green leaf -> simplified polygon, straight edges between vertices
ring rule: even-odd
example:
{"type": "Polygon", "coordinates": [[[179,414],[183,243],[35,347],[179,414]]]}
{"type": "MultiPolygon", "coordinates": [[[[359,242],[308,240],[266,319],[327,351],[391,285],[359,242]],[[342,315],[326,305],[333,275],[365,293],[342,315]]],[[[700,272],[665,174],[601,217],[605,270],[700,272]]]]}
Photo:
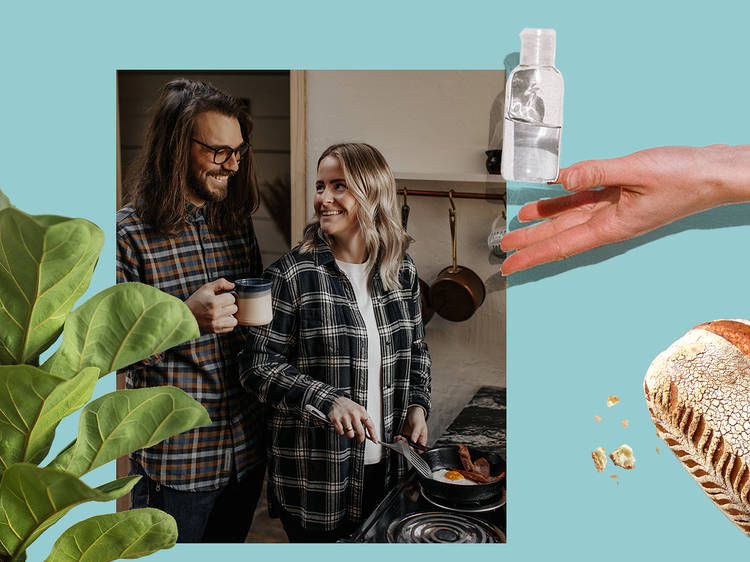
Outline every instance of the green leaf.
{"type": "Polygon", "coordinates": [[[188,308],[182,301],[151,286],[139,283],[121,283],[97,294],[71,313],[65,322],[64,335],[59,348],[42,367],[62,377],[88,366],[96,366],[100,371],[100,376],[133,363],[200,335],[196,320],[188,308]]]}
{"type": "Polygon", "coordinates": [[[104,241],[104,233],[90,221],[47,215],[32,216],[13,208],[0,209],[0,364],[20,364],[37,362],[39,354],[52,344],[58,337],[66,316],[76,301],[86,290],[104,241]]]}
{"type": "Polygon", "coordinates": [[[96,488],[90,488],[78,478],[64,472],[49,468],[42,468],[26,463],[17,463],[7,468],[0,482],[0,558],[4,556],[12,559],[21,559],[26,548],[45,530],[75,506],[88,501],[110,501],[129,492],[140,477],[123,478],[96,488]]]}
{"type": "Polygon", "coordinates": [[[169,437],[196,427],[210,424],[210,419],[204,407],[181,389],[169,386],[116,391],[103,396],[86,405],[80,415],[78,435],[73,445],[66,448],[52,461],[51,466],[79,476],[136,449],[150,447],[169,437]]]}
{"type": "Polygon", "coordinates": [[[178,532],[176,523],[173,517],[157,509],[146,508],[92,517],[74,525],[68,529],[57,539],[46,562],[107,562],[124,558],[136,558],[150,554],[160,549],[171,548],[176,543],[178,532]]]}
{"type": "Polygon", "coordinates": [[[85,369],[69,380],[51,374],[37,367],[19,365],[17,366],[0,366],[0,465],[3,470],[13,463],[26,461],[36,463],[41,462],[47,454],[52,443],[57,425],[63,418],[84,406],[90,399],[98,379],[98,370],[94,368],[85,369]]]}
{"type": "Polygon", "coordinates": [[[0,210],[7,208],[12,206],[8,197],[0,190],[0,210]]]}

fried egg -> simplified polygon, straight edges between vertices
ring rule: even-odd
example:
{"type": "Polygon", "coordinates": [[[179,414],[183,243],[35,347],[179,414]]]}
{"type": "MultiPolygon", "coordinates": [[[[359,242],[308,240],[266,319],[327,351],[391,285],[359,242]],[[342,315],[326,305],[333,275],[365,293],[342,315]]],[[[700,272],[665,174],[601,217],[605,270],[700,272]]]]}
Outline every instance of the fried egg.
{"type": "Polygon", "coordinates": [[[477,483],[465,478],[461,473],[454,470],[444,469],[433,471],[432,476],[433,480],[456,485],[476,485],[477,483]]]}

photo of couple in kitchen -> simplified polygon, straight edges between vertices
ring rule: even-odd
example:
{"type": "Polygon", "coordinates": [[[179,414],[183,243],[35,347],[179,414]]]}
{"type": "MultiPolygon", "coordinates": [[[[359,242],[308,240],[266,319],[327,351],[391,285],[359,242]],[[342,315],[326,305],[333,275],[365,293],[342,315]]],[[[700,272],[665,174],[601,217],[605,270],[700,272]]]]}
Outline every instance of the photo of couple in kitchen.
{"type": "Polygon", "coordinates": [[[183,300],[200,326],[201,336],[119,371],[118,386],[132,388],[167,385],[180,386],[207,409],[212,422],[119,460],[117,474],[142,476],[118,510],[154,506],[176,517],[179,542],[505,542],[505,283],[500,273],[499,233],[505,228],[505,182],[486,170],[486,153],[501,132],[504,71],[118,71],[118,150],[117,281],[148,283],[183,300]]]}

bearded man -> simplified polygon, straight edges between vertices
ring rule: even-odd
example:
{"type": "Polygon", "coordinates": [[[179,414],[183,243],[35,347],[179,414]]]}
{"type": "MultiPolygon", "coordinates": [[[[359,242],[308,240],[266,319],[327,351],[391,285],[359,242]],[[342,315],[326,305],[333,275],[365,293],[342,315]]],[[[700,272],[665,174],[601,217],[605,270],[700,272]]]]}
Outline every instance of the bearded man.
{"type": "Polygon", "coordinates": [[[249,530],[265,472],[261,408],[240,388],[237,358],[243,338],[234,315],[237,310],[231,291],[234,279],[259,276],[263,268],[250,214],[258,207],[259,196],[249,139],[253,123],[236,99],[204,82],[179,78],[164,85],[135,172],[129,183],[129,203],[117,213],[117,282],[138,281],[156,287],[183,300],[198,321],[201,336],[124,369],[127,388],[173,385],[181,388],[205,406],[213,422],[208,426],[194,429],[130,454],[131,473],[143,476],[131,493],[132,507],[157,507],[176,517],[180,542],[243,542],[249,530]]]}

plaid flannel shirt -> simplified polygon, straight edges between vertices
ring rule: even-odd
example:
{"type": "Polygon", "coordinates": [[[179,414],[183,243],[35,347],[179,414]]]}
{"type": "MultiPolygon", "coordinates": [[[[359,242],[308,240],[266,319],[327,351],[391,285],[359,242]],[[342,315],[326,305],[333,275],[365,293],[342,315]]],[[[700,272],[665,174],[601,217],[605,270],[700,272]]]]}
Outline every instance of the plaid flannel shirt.
{"type": "MultiPolygon", "coordinates": [[[[326,414],[338,396],[345,396],[366,407],[368,367],[367,354],[367,333],[350,281],[337,266],[328,245],[318,236],[317,248],[311,253],[301,253],[297,247],[267,269],[264,275],[273,281],[273,321],[267,326],[251,328],[247,345],[240,357],[240,377],[243,385],[271,408],[269,447],[269,491],[282,508],[307,529],[328,531],[345,522],[357,522],[367,515],[361,512],[365,444],[337,434],[331,425],[311,415],[303,406],[312,404],[326,414]]],[[[399,270],[400,289],[385,291],[377,270],[371,278],[371,295],[380,338],[382,358],[381,378],[383,401],[384,440],[390,443],[402,427],[409,405],[419,405],[430,411],[430,359],[424,339],[417,271],[411,259],[406,255],[399,270]]],[[[387,450],[387,480],[382,486],[389,487],[406,472],[404,458],[387,450]]]]}
{"type": "MultiPolygon", "coordinates": [[[[238,327],[228,334],[205,334],[124,369],[127,388],[137,388],[170,385],[181,388],[205,406],[212,420],[212,425],[194,429],[170,438],[155,446],[130,453],[130,458],[139,463],[153,480],[178,490],[203,491],[218,489],[227,484],[234,468],[240,481],[246,472],[264,462],[262,407],[243,390],[238,379],[238,355],[244,340],[243,328],[238,327]]],[[[164,237],[142,221],[131,206],[121,209],[117,215],[117,282],[137,281],[154,286],[184,301],[204,284],[222,277],[229,280],[260,275],[262,268],[260,254],[250,217],[240,232],[230,236],[216,234],[206,222],[202,209],[188,203],[188,214],[184,231],[177,235],[164,237]]]]}

